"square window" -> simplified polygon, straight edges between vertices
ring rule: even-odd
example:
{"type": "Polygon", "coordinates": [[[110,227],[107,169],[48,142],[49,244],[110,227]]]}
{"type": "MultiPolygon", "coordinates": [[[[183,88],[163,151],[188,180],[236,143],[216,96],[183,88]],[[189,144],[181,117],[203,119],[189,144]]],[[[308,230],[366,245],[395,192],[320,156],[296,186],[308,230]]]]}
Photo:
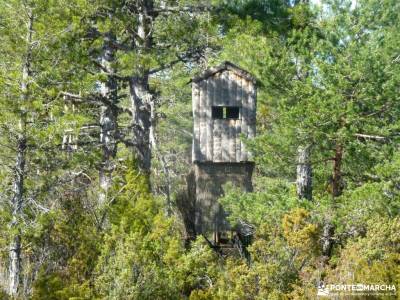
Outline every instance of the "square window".
{"type": "Polygon", "coordinates": [[[240,111],[239,107],[226,107],[226,115],[225,113],[226,119],[239,119],[239,111],[240,111]]]}
{"type": "Polygon", "coordinates": [[[224,117],[224,113],[223,108],[225,107],[219,106],[213,106],[212,109],[212,118],[215,119],[223,119],[224,117]]]}

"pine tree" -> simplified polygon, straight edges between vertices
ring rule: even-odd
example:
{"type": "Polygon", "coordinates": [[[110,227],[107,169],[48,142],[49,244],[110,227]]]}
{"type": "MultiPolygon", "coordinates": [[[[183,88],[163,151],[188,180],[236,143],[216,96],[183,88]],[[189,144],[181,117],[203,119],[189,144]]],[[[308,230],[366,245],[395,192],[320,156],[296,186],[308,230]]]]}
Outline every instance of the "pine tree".
{"type": "Polygon", "coordinates": [[[55,3],[23,1],[11,1],[1,7],[1,51],[3,59],[1,69],[1,86],[0,103],[2,112],[1,121],[1,142],[3,150],[1,157],[3,165],[8,167],[3,173],[2,193],[7,202],[2,203],[2,209],[9,214],[9,229],[7,235],[9,246],[9,256],[8,291],[11,297],[26,294],[27,290],[23,290],[22,280],[27,278],[22,266],[27,266],[28,256],[24,254],[23,247],[27,243],[24,239],[31,224],[35,224],[37,216],[48,210],[42,201],[42,193],[49,190],[47,179],[55,167],[59,168],[59,157],[53,155],[53,161],[46,161],[48,155],[56,153],[61,147],[62,124],[69,118],[60,114],[62,105],[58,99],[58,92],[65,84],[62,77],[65,65],[62,57],[63,51],[58,45],[67,25],[63,18],[66,14],[60,8],[61,3],[55,3]],[[56,18],[51,19],[48,12],[53,12],[56,18]]]}

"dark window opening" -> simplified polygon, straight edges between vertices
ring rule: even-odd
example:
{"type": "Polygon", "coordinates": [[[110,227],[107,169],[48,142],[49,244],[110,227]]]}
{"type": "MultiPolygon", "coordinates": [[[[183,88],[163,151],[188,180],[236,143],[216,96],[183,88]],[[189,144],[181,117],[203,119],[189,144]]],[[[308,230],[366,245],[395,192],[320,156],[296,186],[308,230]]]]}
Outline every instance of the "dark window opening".
{"type": "Polygon", "coordinates": [[[226,107],[226,118],[229,119],[239,119],[239,107],[226,107]]]}
{"type": "Polygon", "coordinates": [[[212,109],[212,118],[215,119],[239,119],[240,117],[240,107],[235,107],[231,106],[227,107],[219,106],[213,106],[212,109]]]}
{"type": "Polygon", "coordinates": [[[223,107],[218,106],[214,106],[213,108],[212,106],[212,118],[215,119],[223,119],[224,117],[223,111],[223,107]]]}

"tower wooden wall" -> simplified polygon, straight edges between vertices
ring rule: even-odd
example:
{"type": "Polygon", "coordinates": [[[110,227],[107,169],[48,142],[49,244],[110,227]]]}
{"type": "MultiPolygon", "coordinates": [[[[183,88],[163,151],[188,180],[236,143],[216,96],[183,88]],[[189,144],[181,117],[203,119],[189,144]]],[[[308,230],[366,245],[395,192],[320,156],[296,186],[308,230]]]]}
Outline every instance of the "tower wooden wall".
{"type": "Polygon", "coordinates": [[[197,77],[192,80],[192,96],[194,127],[194,132],[192,158],[193,162],[245,162],[250,160],[249,154],[240,138],[241,135],[247,138],[252,138],[255,136],[256,108],[256,91],[254,79],[248,73],[236,66],[228,62],[226,62],[218,67],[207,71],[201,76],[197,77]],[[237,108],[239,111],[239,118],[219,118],[213,117],[213,109],[218,107],[223,108],[237,108]]]}
{"type": "Polygon", "coordinates": [[[223,195],[223,187],[228,181],[245,191],[252,191],[251,179],[254,166],[250,155],[240,137],[253,138],[256,132],[256,93],[255,80],[249,73],[229,62],[226,62],[215,68],[211,68],[192,80],[192,98],[194,123],[192,156],[195,191],[195,226],[197,234],[219,233],[230,229],[224,212],[217,199],[223,195]]]}

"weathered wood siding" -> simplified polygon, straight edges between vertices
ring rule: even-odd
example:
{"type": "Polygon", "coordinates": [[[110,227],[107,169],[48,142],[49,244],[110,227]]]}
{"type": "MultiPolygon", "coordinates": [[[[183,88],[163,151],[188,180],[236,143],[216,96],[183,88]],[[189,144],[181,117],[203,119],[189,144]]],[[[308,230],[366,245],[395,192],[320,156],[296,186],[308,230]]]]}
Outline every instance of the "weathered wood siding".
{"type": "Polygon", "coordinates": [[[192,157],[193,161],[196,160],[200,160],[199,156],[201,151],[200,150],[200,109],[199,105],[200,103],[199,99],[200,95],[200,89],[198,84],[193,82],[192,87],[192,99],[193,121],[193,134],[192,153],[192,157]]]}
{"type": "MultiPolygon", "coordinates": [[[[195,180],[190,183],[195,185],[195,193],[196,197],[195,204],[195,213],[193,217],[195,224],[196,232],[206,234],[212,232],[218,232],[231,229],[222,208],[217,199],[224,195],[223,186],[229,182],[243,191],[250,192],[253,190],[252,183],[252,175],[254,167],[254,163],[250,162],[238,163],[220,163],[216,164],[211,162],[200,162],[193,165],[195,180]]],[[[189,188],[193,188],[191,185],[189,188]]]]}
{"type": "Polygon", "coordinates": [[[251,161],[249,154],[240,138],[242,133],[244,137],[251,138],[255,137],[256,121],[256,89],[253,81],[248,78],[243,77],[240,73],[233,70],[225,69],[199,81],[192,83],[192,93],[194,126],[193,135],[194,133],[192,157],[193,162],[242,162],[251,161]],[[240,119],[212,119],[212,106],[233,106],[240,107],[240,119]]]}

